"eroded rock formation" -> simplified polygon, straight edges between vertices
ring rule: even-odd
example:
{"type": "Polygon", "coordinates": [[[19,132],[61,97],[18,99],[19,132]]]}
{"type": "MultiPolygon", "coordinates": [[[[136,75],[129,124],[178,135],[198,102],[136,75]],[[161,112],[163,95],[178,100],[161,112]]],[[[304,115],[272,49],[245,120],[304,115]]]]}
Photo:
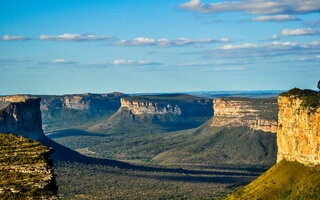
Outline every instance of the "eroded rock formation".
{"type": "Polygon", "coordinates": [[[277,116],[278,108],[276,99],[260,99],[246,98],[224,97],[221,98],[217,98],[213,100],[214,117],[213,117],[211,122],[211,126],[220,127],[235,127],[246,126],[252,129],[257,130],[261,130],[265,132],[277,133],[277,116]]]}
{"type": "Polygon", "coordinates": [[[0,133],[11,133],[33,139],[38,140],[44,136],[42,129],[41,115],[40,106],[40,98],[30,98],[29,96],[21,95],[16,95],[12,96],[0,97],[0,133]]]}
{"type": "Polygon", "coordinates": [[[0,199],[56,199],[57,188],[55,182],[52,170],[52,160],[49,159],[52,149],[46,147],[35,141],[23,137],[10,134],[6,134],[0,133],[0,195],[0,199]]]}
{"type": "Polygon", "coordinates": [[[313,95],[308,97],[308,94],[299,95],[287,93],[278,97],[279,107],[279,126],[277,134],[277,142],[278,148],[277,163],[284,159],[290,161],[297,161],[306,165],[312,166],[315,165],[320,165],[320,106],[319,95],[315,91],[313,95]],[[307,105],[306,101],[312,101],[313,104],[307,105]]]}

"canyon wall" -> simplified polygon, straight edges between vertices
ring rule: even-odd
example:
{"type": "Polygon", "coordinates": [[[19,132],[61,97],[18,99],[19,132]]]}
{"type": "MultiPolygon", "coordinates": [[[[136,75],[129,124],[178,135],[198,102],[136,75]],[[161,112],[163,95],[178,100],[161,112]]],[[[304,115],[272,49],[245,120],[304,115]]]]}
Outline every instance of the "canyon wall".
{"type": "Polygon", "coordinates": [[[126,96],[125,94],[120,93],[98,94],[85,93],[85,94],[66,95],[60,96],[49,95],[41,96],[37,96],[42,98],[41,105],[41,110],[44,112],[59,109],[65,108],[78,110],[101,109],[101,110],[108,109],[118,109],[120,106],[120,98],[126,96]]]}
{"type": "Polygon", "coordinates": [[[203,98],[182,94],[172,94],[170,95],[163,95],[143,96],[139,96],[127,97],[121,98],[121,108],[128,110],[135,115],[141,115],[145,114],[160,115],[171,114],[183,117],[195,117],[212,116],[213,114],[212,104],[211,100],[203,98]]]}
{"type": "Polygon", "coordinates": [[[211,121],[211,126],[220,127],[235,127],[246,126],[252,129],[257,130],[261,130],[265,132],[277,133],[277,118],[278,108],[276,99],[245,98],[227,97],[222,97],[220,98],[215,98],[213,101],[214,116],[211,121]]]}
{"type": "Polygon", "coordinates": [[[126,99],[121,98],[121,107],[130,110],[134,115],[149,114],[168,114],[168,113],[177,115],[181,115],[181,108],[177,105],[172,105],[168,104],[166,105],[162,105],[157,103],[147,102],[143,102],[133,101],[126,99]]]}
{"type": "Polygon", "coordinates": [[[306,165],[312,166],[315,165],[320,165],[320,106],[320,98],[319,93],[313,92],[305,92],[294,89],[290,92],[280,95],[278,99],[279,105],[279,126],[277,134],[277,142],[278,148],[277,163],[284,159],[288,161],[297,161],[306,165]]]}
{"type": "Polygon", "coordinates": [[[38,140],[44,136],[42,128],[41,116],[40,105],[40,98],[30,98],[30,96],[24,95],[16,95],[12,96],[0,97],[0,133],[11,133],[33,139],[38,140]]]}

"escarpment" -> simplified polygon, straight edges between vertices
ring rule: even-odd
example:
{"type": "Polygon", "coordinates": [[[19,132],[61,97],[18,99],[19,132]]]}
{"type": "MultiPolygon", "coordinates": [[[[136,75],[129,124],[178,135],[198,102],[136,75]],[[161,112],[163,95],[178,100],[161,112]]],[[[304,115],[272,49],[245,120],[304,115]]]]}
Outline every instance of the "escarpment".
{"type": "Polygon", "coordinates": [[[188,95],[182,94],[167,94],[165,95],[141,96],[137,96],[127,97],[121,98],[121,108],[125,108],[135,115],[150,114],[168,114],[179,115],[184,117],[205,116],[212,116],[213,112],[212,107],[212,103],[209,99],[196,97],[188,95]]]}
{"type": "Polygon", "coordinates": [[[40,106],[40,98],[30,98],[29,96],[19,95],[0,97],[0,133],[11,133],[33,139],[38,140],[44,136],[42,129],[41,115],[40,106]]]}
{"type": "Polygon", "coordinates": [[[277,163],[284,159],[288,161],[296,161],[311,166],[316,165],[320,165],[320,97],[319,93],[314,91],[293,89],[286,93],[281,94],[278,99],[279,105],[279,126],[277,136],[278,153],[277,158],[277,163]]]}
{"type": "Polygon", "coordinates": [[[213,100],[214,117],[213,117],[211,122],[211,126],[220,127],[236,127],[245,126],[249,127],[254,130],[261,130],[265,132],[277,133],[277,118],[278,108],[276,99],[270,98],[268,99],[250,98],[222,97],[223,98],[217,98],[213,100]]]}
{"type": "Polygon", "coordinates": [[[55,182],[52,170],[52,160],[49,159],[52,149],[46,147],[37,142],[24,137],[11,134],[6,134],[0,133],[0,199],[56,199],[57,188],[55,182]]]}

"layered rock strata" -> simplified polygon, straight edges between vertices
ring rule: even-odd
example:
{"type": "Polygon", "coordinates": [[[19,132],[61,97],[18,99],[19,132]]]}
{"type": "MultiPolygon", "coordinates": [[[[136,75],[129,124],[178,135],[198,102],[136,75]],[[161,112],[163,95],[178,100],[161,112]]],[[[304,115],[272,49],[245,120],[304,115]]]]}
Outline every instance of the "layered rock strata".
{"type": "Polygon", "coordinates": [[[13,95],[13,96],[0,97],[0,133],[11,133],[33,139],[38,140],[44,136],[42,128],[41,116],[40,105],[40,98],[31,98],[28,96],[13,95]]]}
{"type": "Polygon", "coordinates": [[[213,112],[211,100],[208,99],[181,94],[172,94],[168,95],[163,95],[143,96],[139,96],[127,97],[121,98],[121,108],[124,109],[129,110],[132,114],[137,115],[149,114],[156,115],[160,115],[171,114],[184,117],[193,117],[212,116],[213,112]]]}
{"type": "Polygon", "coordinates": [[[288,161],[297,161],[309,166],[320,165],[320,106],[320,98],[318,93],[314,93],[313,97],[309,96],[313,100],[314,104],[309,106],[305,104],[308,100],[308,96],[292,95],[289,93],[279,96],[278,100],[279,104],[279,126],[277,134],[277,142],[278,148],[277,163],[284,159],[288,161]]]}
{"type": "Polygon", "coordinates": [[[276,99],[259,99],[247,98],[225,97],[213,99],[214,118],[213,116],[211,123],[211,126],[220,127],[235,127],[246,126],[252,129],[257,130],[261,130],[265,132],[277,133],[277,116],[278,108],[276,99]]]}
{"type": "Polygon", "coordinates": [[[56,199],[57,188],[55,182],[52,170],[52,160],[49,159],[52,149],[46,147],[35,141],[23,137],[10,134],[6,134],[0,133],[0,185],[0,199],[56,199]]]}

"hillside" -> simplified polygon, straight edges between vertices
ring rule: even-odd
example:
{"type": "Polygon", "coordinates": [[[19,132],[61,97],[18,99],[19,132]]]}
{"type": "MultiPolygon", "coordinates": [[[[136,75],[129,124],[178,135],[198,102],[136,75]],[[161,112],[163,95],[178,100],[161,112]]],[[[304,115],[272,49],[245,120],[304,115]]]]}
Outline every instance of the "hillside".
{"type": "Polygon", "coordinates": [[[0,133],[0,195],[0,199],[56,199],[56,195],[57,189],[51,166],[53,161],[48,158],[52,151],[52,150],[42,145],[38,142],[19,136],[11,134],[6,134],[0,133]]]}
{"type": "Polygon", "coordinates": [[[277,144],[278,148],[277,159],[277,164],[270,169],[256,180],[243,188],[236,191],[225,199],[315,199],[319,199],[320,193],[320,153],[319,144],[320,138],[319,134],[320,130],[320,97],[319,92],[308,90],[301,90],[296,88],[284,93],[278,97],[279,107],[279,127],[277,133],[277,144]]]}
{"type": "Polygon", "coordinates": [[[90,127],[88,130],[95,132],[134,132],[154,130],[157,131],[165,131],[182,130],[190,128],[194,128],[200,125],[209,119],[213,115],[212,102],[208,99],[193,96],[184,94],[165,94],[161,95],[149,95],[133,96],[121,98],[121,107],[114,115],[107,120],[90,127]]]}
{"type": "Polygon", "coordinates": [[[65,129],[76,128],[84,128],[89,126],[102,120],[106,119],[112,115],[119,109],[120,105],[120,98],[127,96],[121,93],[97,94],[85,93],[87,94],[61,95],[63,96],[47,95],[35,96],[41,98],[41,106],[43,126],[45,132],[65,129]]]}
{"type": "MultiPolygon", "coordinates": [[[[108,134],[82,131],[70,130],[60,131],[48,136],[57,142],[87,155],[93,157],[144,162],[159,163],[165,165],[195,165],[208,166],[247,167],[258,167],[267,168],[271,166],[275,163],[277,150],[276,145],[276,134],[267,131],[272,131],[277,128],[275,120],[265,120],[263,124],[259,123],[253,124],[253,121],[258,122],[257,117],[262,119],[264,113],[268,113],[269,116],[277,116],[277,108],[276,99],[228,98],[218,102],[215,107],[223,108],[226,102],[233,102],[229,107],[229,111],[216,109],[216,115],[201,126],[191,129],[175,131],[163,131],[154,124],[150,125],[151,121],[143,121],[137,124],[129,121],[123,122],[121,129],[115,129],[113,133],[109,128],[108,134]],[[216,124],[216,126],[212,126],[213,122],[217,117],[220,118],[222,113],[224,118],[232,119],[230,124],[216,124]],[[234,124],[233,121],[242,122],[234,124]],[[241,102],[237,104],[235,102],[241,102]]],[[[127,109],[126,113],[131,113],[127,109]]],[[[119,115],[114,115],[112,118],[119,115]]]]}
{"type": "Polygon", "coordinates": [[[296,199],[312,199],[316,200],[319,199],[320,193],[320,167],[309,167],[297,162],[289,162],[284,160],[275,165],[262,175],[251,183],[243,188],[235,191],[231,195],[226,198],[226,200],[245,199],[250,200],[250,199],[254,200],[259,199],[263,200],[278,199],[289,199],[287,200],[296,199]]]}

